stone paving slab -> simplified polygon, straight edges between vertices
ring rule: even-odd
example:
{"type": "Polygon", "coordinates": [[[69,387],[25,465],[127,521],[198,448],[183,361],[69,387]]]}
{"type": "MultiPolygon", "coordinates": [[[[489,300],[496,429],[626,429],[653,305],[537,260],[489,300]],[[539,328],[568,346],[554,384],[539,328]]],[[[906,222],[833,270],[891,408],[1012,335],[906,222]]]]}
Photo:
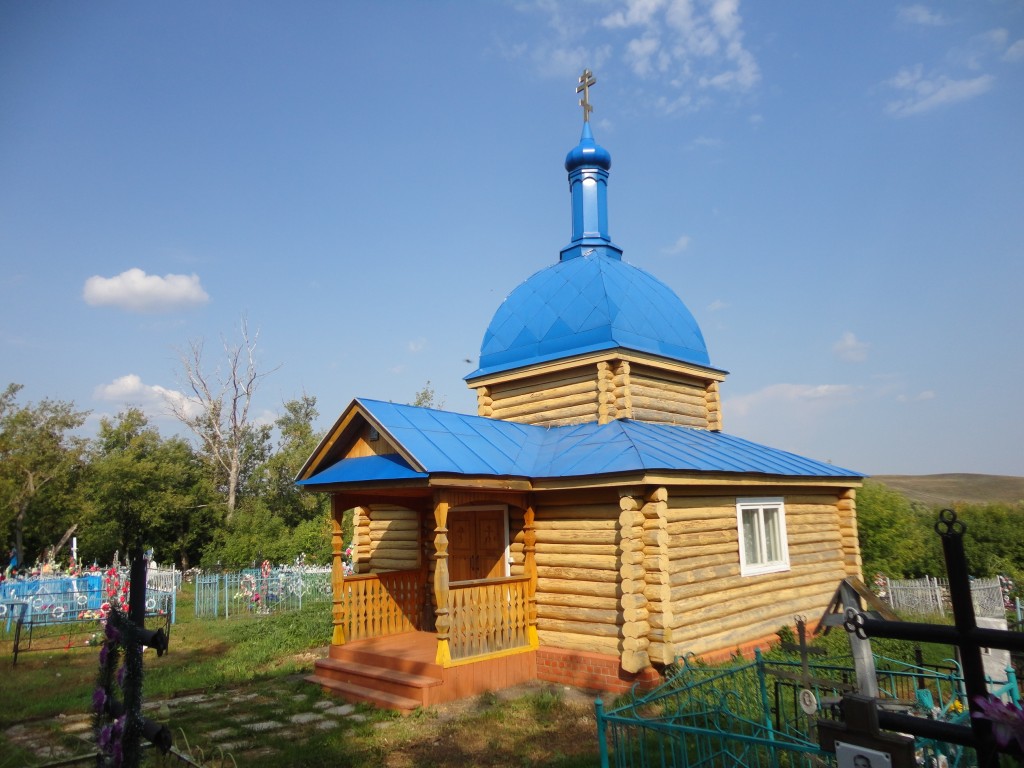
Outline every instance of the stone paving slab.
{"type": "MultiPolygon", "coordinates": [[[[260,743],[259,734],[273,734],[288,741],[302,741],[315,731],[327,731],[339,728],[345,723],[362,723],[368,719],[352,704],[340,703],[335,699],[282,692],[278,698],[272,690],[261,694],[235,691],[194,694],[173,699],[148,701],[143,705],[148,717],[170,726],[177,745],[201,748],[205,754],[230,754],[243,759],[254,754],[252,750],[276,752],[277,748],[260,743]],[[225,714],[210,723],[221,726],[205,732],[200,718],[193,714],[211,709],[225,714]],[[176,728],[186,728],[184,740],[176,728]]],[[[43,760],[69,757],[81,751],[67,746],[67,738],[73,737],[92,745],[92,715],[59,716],[57,733],[65,735],[65,743],[55,743],[52,731],[27,723],[16,724],[2,732],[5,737],[43,760]]]]}

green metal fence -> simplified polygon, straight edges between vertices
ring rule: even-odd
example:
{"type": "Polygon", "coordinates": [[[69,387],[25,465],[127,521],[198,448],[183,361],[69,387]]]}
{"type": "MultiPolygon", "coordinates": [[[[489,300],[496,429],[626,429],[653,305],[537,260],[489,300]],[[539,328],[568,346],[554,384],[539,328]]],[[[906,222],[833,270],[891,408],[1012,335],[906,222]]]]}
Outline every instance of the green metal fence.
{"type": "Polygon", "coordinates": [[[800,728],[785,722],[780,729],[773,718],[769,680],[763,659],[759,654],[755,661],[726,669],[707,667],[687,660],[670,670],[663,685],[650,693],[605,713],[599,701],[597,707],[598,731],[602,768],[678,767],[765,768],[805,768],[831,764],[831,756],[821,750],[800,728]]]}
{"type": "MultiPolygon", "coordinates": [[[[764,658],[759,652],[754,661],[725,668],[707,666],[687,660],[668,668],[663,684],[646,695],[629,697],[629,701],[605,712],[602,702],[596,704],[598,734],[602,768],[712,768],[806,768],[835,765],[834,756],[819,749],[813,721],[838,717],[841,695],[854,689],[855,671],[848,665],[823,662],[808,663],[764,658]],[[808,715],[801,705],[801,693],[813,692],[813,713],[808,715]]],[[[924,667],[876,656],[881,705],[897,710],[952,723],[962,722],[969,716],[965,705],[962,678],[956,665],[924,667]]],[[[916,745],[920,764],[967,768],[977,763],[971,750],[943,742],[921,738],[916,745]]],[[[990,681],[991,693],[1019,702],[1018,683],[1010,668],[1005,681],[990,681]]]]}

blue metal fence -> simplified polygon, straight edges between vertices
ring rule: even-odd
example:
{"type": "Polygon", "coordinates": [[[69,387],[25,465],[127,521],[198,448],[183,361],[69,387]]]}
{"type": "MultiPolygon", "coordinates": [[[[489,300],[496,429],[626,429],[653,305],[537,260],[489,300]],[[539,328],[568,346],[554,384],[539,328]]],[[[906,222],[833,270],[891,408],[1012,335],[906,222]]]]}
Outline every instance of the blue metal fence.
{"type": "Polygon", "coordinates": [[[197,617],[222,618],[300,610],[305,603],[331,603],[330,567],[305,567],[268,569],[246,569],[238,572],[201,574],[195,578],[195,613],[197,617]]]}

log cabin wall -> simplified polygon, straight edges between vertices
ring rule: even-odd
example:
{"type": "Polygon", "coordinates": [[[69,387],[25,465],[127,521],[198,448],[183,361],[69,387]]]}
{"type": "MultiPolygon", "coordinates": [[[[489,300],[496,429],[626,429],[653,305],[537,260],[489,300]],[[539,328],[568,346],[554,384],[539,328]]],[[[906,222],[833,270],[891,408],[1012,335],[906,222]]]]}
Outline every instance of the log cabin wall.
{"type": "Polygon", "coordinates": [[[847,576],[859,579],[863,579],[861,554],[859,546],[859,538],[857,526],[856,501],[856,490],[850,489],[843,492],[838,501],[839,519],[839,524],[842,537],[842,545],[847,576]]]}
{"type": "Polygon", "coordinates": [[[596,368],[592,365],[500,383],[478,388],[478,415],[507,421],[550,426],[596,421],[598,417],[598,384],[596,368]]]}
{"type": "Polygon", "coordinates": [[[620,554],[620,508],[618,494],[611,490],[584,490],[575,492],[544,494],[537,502],[535,514],[537,580],[537,628],[540,646],[619,656],[621,649],[622,616],[619,591],[621,559],[620,554]]]}
{"type": "Polygon", "coordinates": [[[632,418],[640,421],[668,423],[711,430],[712,419],[710,415],[709,404],[717,415],[717,397],[709,398],[709,384],[715,385],[714,390],[717,396],[717,382],[709,382],[678,376],[646,366],[625,363],[628,367],[628,391],[632,418]]]}
{"type": "Polygon", "coordinates": [[[825,490],[759,489],[756,494],[742,488],[728,496],[689,496],[685,489],[670,489],[664,506],[645,506],[646,530],[652,532],[649,562],[668,553],[667,579],[649,569],[647,596],[651,602],[652,633],[661,632],[651,643],[651,660],[667,662],[688,651],[699,655],[733,649],[769,636],[782,626],[792,626],[794,615],[814,615],[825,609],[838,583],[847,575],[839,509],[840,493],[825,490]],[[790,567],[788,571],[740,577],[736,500],[754,496],[781,496],[784,500],[790,567]]]}
{"type": "Polygon", "coordinates": [[[359,508],[359,541],[360,565],[365,564],[365,568],[361,567],[359,572],[366,573],[399,570],[412,570],[420,567],[420,531],[421,527],[420,516],[416,511],[391,505],[375,505],[359,508]]]}
{"type": "Polygon", "coordinates": [[[718,381],[681,371],[611,357],[604,361],[584,363],[553,372],[531,375],[527,372],[516,378],[477,387],[478,416],[531,424],[555,426],[595,421],[602,423],[625,418],[715,430],[721,430],[721,413],[718,381]]]}

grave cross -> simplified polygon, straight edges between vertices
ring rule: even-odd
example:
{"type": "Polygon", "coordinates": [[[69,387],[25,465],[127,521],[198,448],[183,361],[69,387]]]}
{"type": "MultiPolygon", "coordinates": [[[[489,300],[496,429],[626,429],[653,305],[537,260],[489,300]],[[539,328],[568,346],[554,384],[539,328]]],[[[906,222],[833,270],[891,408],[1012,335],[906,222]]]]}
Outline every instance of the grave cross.
{"type": "MultiPolygon", "coordinates": [[[[977,700],[986,698],[989,693],[982,660],[982,648],[996,648],[1024,652],[1024,633],[978,627],[975,617],[963,539],[966,527],[951,509],[941,511],[934,530],[940,536],[948,574],[950,594],[954,618],[954,626],[898,621],[887,621],[868,617],[863,613],[851,612],[844,624],[847,630],[861,638],[878,637],[954,645],[959,647],[968,704],[972,713],[981,712],[977,700]]],[[[986,719],[971,717],[970,726],[940,722],[884,710],[877,713],[880,727],[913,735],[973,747],[977,753],[979,768],[987,768],[998,764],[998,755],[992,732],[992,723],[986,719]]]]}
{"type": "Polygon", "coordinates": [[[579,101],[579,105],[583,108],[584,122],[589,122],[590,112],[594,109],[589,102],[589,87],[596,84],[596,80],[593,76],[593,74],[589,69],[585,69],[579,79],[579,84],[576,89],[577,94],[583,92],[583,97],[579,101]]]}

